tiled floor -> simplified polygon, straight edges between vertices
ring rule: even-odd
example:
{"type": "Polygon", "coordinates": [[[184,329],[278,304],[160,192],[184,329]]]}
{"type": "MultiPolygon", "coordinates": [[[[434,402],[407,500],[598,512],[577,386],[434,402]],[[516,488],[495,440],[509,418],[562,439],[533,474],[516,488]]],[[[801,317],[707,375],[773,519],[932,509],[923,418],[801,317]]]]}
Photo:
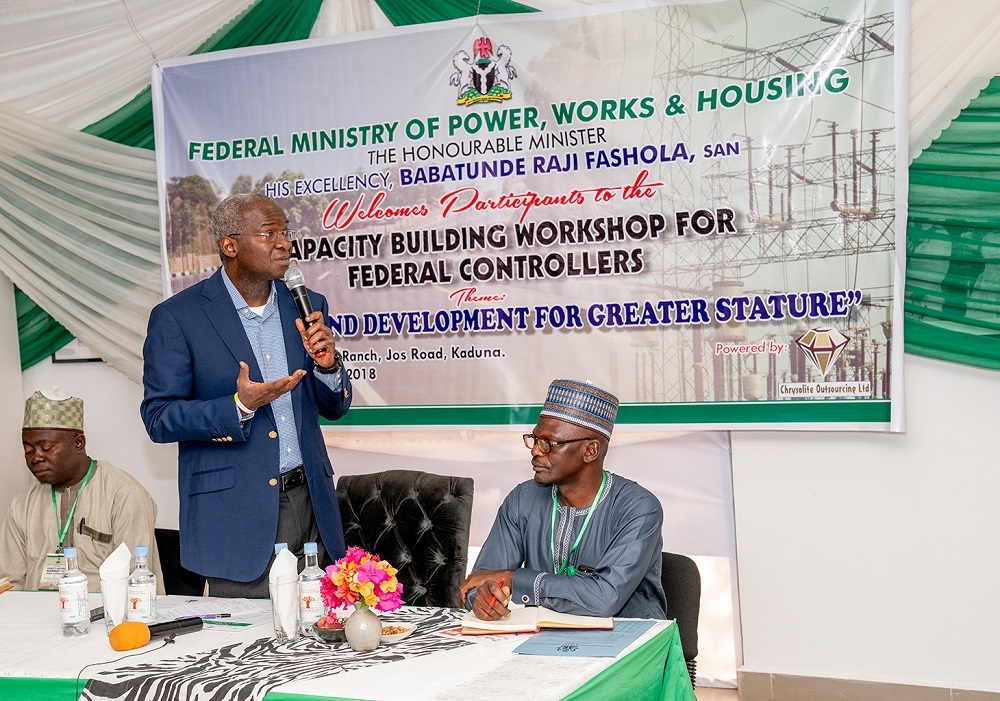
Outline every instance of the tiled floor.
{"type": "Polygon", "coordinates": [[[698,687],[695,689],[697,701],[738,701],[738,694],[736,689],[723,689],[704,687],[698,687]]]}

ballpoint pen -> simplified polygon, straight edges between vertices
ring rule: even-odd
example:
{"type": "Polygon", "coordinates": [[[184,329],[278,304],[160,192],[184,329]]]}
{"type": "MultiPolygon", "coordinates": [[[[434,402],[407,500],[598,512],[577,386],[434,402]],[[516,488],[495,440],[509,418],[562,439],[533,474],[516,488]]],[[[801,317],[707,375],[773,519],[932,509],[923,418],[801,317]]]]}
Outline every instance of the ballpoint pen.
{"type": "Polygon", "coordinates": [[[204,624],[209,625],[230,626],[239,627],[248,627],[254,624],[243,621],[232,621],[210,620],[206,620],[204,624]]]}
{"type": "MultiPolygon", "coordinates": [[[[493,595],[490,600],[489,607],[492,608],[497,601],[497,596],[493,595]]],[[[499,582],[499,586],[501,591],[506,581],[502,579],[499,582]]]]}

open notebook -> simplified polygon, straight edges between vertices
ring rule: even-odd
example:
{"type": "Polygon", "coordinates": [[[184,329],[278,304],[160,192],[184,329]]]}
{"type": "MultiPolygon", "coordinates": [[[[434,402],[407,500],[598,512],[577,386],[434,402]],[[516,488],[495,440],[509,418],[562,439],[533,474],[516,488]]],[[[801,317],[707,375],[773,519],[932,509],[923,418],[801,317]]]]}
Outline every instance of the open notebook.
{"type": "Polygon", "coordinates": [[[461,633],[467,635],[477,635],[499,633],[536,632],[544,628],[614,629],[614,619],[610,617],[598,617],[560,613],[544,607],[512,608],[509,618],[492,621],[479,620],[472,612],[468,612],[461,620],[462,626],[461,633]]]}

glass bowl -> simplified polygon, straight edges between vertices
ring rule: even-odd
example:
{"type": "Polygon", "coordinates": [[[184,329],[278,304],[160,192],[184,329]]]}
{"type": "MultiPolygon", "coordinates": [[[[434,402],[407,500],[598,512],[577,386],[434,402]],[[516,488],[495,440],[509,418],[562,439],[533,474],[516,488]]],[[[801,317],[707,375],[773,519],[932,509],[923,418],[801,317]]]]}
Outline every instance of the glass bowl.
{"type": "Polygon", "coordinates": [[[313,624],[312,628],[316,635],[322,640],[332,643],[346,642],[346,635],[343,627],[339,628],[322,628],[313,624]]]}

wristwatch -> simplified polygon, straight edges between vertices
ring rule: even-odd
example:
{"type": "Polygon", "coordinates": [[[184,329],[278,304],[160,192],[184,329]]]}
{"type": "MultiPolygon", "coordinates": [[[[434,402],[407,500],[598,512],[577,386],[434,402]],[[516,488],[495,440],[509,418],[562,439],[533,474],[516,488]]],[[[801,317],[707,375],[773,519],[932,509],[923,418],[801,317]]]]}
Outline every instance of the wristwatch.
{"type": "Polygon", "coordinates": [[[335,363],[329,368],[324,368],[318,365],[314,365],[314,371],[323,374],[332,374],[340,371],[342,364],[342,356],[339,350],[335,350],[334,353],[335,363]]]}

